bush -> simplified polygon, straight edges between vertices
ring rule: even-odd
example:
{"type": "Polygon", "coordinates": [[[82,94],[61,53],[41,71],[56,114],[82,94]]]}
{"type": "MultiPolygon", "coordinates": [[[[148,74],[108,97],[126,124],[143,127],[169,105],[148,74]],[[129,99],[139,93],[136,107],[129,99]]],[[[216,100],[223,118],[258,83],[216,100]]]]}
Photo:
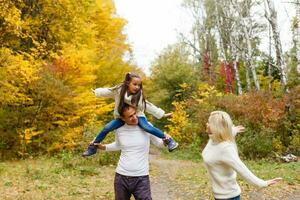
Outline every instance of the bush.
{"type": "MultiPolygon", "coordinates": [[[[222,110],[229,113],[235,125],[242,125],[246,127],[246,132],[237,136],[237,141],[241,154],[248,158],[261,158],[270,156],[275,152],[280,154],[285,153],[293,153],[299,156],[300,140],[300,125],[299,121],[300,95],[300,87],[296,87],[288,94],[279,98],[274,98],[271,93],[262,92],[248,93],[242,96],[238,96],[230,94],[226,95],[219,94],[214,88],[206,84],[201,84],[197,92],[189,100],[184,103],[185,107],[181,109],[185,114],[180,117],[187,116],[184,121],[186,125],[184,129],[185,133],[180,140],[187,144],[196,143],[193,141],[200,137],[201,146],[205,145],[208,138],[205,133],[206,123],[210,113],[215,110],[222,110]]],[[[180,128],[180,122],[174,123],[168,126],[180,128]]],[[[183,102],[177,102],[178,105],[183,102]]]]}

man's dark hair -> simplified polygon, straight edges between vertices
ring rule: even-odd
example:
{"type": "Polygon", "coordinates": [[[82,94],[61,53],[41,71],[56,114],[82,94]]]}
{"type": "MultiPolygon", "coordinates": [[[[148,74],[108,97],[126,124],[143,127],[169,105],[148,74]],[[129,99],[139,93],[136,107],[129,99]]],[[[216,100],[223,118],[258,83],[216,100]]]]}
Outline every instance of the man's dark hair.
{"type": "Polygon", "coordinates": [[[120,107],[119,111],[119,115],[120,113],[121,117],[124,117],[124,112],[130,109],[131,108],[136,109],[136,107],[128,104],[124,103],[122,107],[120,107]]]}

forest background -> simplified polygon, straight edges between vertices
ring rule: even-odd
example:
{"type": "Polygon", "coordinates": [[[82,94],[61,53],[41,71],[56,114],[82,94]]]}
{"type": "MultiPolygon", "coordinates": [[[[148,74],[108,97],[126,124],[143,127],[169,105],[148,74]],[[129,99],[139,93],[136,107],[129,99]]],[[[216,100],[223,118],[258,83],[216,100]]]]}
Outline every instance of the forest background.
{"type": "MultiPolygon", "coordinates": [[[[201,160],[201,152],[208,139],[205,128],[210,111],[223,110],[229,113],[236,125],[245,125],[246,131],[236,137],[240,155],[252,171],[261,178],[268,179],[280,176],[284,178],[280,184],[257,192],[244,181],[239,179],[242,190],[242,198],[246,200],[261,199],[299,199],[300,177],[299,162],[289,163],[279,163],[277,157],[291,153],[299,158],[300,150],[300,0],[292,0],[288,2],[295,11],[295,16],[291,16],[291,27],[286,31],[292,34],[292,43],[288,51],[283,52],[276,10],[272,0],[184,0],[182,7],[193,16],[193,25],[188,35],[179,32],[177,43],[170,45],[158,54],[147,73],[135,64],[133,49],[124,30],[128,21],[118,15],[113,0],[0,0],[0,199],[29,199],[114,199],[113,180],[116,163],[120,154],[100,153],[87,159],[80,156],[101,128],[113,118],[114,99],[96,98],[90,88],[109,87],[121,83],[126,72],[138,72],[142,77],[147,99],[168,112],[173,112],[172,118],[158,120],[148,115],[150,121],[171,135],[181,146],[171,154],[165,150],[162,154],[150,155],[150,174],[153,199],[213,199],[208,180],[208,176],[201,160]],[[267,41],[267,48],[263,50],[259,48],[263,41],[267,41]]],[[[103,142],[108,143],[115,139],[112,132],[103,142]]]]}
{"type": "MultiPolygon", "coordinates": [[[[209,0],[186,0],[182,5],[194,15],[194,23],[190,37],[181,34],[177,43],[166,47],[157,57],[153,63],[150,75],[146,76],[131,58],[132,50],[123,31],[127,21],[117,15],[113,1],[109,0],[83,1],[55,0],[19,0],[11,1],[5,0],[0,2],[0,141],[0,156],[2,160],[18,158],[25,158],[44,154],[51,155],[64,151],[80,153],[103,125],[112,119],[113,100],[101,98],[97,99],[91,92],[91,88],[109,87],[122,82],[126,72],[133,71],[142,74],[146,97],[156,105],[168,111],[174,112],[173,117],[168,120],[156,120],[149,115],[150,121],[169,133],[180,143],[180,149],[198,154],[208,140],[205,134],[205,125],[210,112],[214,110],[224,110],[232,116],[235,124],[241,124],[248,128],[246,132],[237,138],[241,155],[247,158],[269,158],[287,153],[300,154],[300,88],[299,84],[300,62],[300,3],[296,0],[291,2],[296,10],[296,16],[293,17],[290,30],[293,36],[293,44],[288,52],[282,50],[275,9],[271,0],[248,0],[244,1],[232,0],[221,1],[209,0]],[[263,52],[258,47],[264,36],[269,38],[269,52],[263,52]]],[[[114,139],[112,135],[107,141],[114,139]]]]}

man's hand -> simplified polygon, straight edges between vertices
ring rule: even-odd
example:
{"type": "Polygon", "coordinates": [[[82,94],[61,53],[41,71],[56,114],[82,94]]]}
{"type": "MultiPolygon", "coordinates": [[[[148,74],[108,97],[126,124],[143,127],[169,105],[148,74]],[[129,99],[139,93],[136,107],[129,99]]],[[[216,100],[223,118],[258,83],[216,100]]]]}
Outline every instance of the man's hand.
{"type": "Polygon", "coordinates": [[[164,116],[162,117],[166,118],[170,117],[174,114],[171,112],[169,113],[164,114],[164,116]]]}
{"type": "Polygon", "coordinates": [[[106,150],[106,146],[100,143],[96,144],[97,143],[93,144],[99,147],[97,148],[101,150],[106,150]]]}

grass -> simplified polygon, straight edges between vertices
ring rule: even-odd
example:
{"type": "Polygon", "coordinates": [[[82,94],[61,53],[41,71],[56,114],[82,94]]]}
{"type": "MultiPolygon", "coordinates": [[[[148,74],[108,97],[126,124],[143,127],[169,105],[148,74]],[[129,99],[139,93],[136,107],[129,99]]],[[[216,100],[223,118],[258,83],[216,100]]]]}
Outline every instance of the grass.
{"type": "MultiPolygon", "coordinates": [[[[114,198],[113,191],[113,182],[115,170],[115,165],[103,166],[98,156],[86,159],[74,154],[64,153],[55,157],[42,157],[24,160],[0,162],[0,200],[11,200],[15,199],[26,200],[58,199],[69,200],[83,200],[88,199],[109,200],[114,198]]],[[[211,198],[207,173],[200,158],[197,158],[197,162],[191,161],[186,161],[186,159],[192,159],[193,152],[188,155],[188,150],[180,150],[175,153],[169,153],[165,152],[162,159],[171,160],[166,163],[174,163],[165,165],[164,170],[172,170],[172,176],[167,176],[172,178],[172,183],[166,187],[173,188],[174,193],[180,191],[179,196],[183,191],[185,195],[191,197],[188,199],[200,199],[195,197],[201,195],[207,200],[211,198]]],[[[300,167],[299,163],[278,163],[262,160],[260,161],[245,161],[246,165],[251,169],[254,174],[264,179],[268,179],[280,176],[284,178],[283,183],[278,186],[272,188],[264,191],[264,195],[286,195],[294,191],[299,190],[300,180],[300,167]]],[[[243,199],[254,199],[250,197],[254,187],[250,185],[240,178],[239,182],[243,191],[243,199]]],[[[163,175],[156,171],[154,166],[150,171],[151,177],[156,178],[163,175]]]]}
{"type": "Polygon", "coordinates": [[[202,161],[201,152],[199,147],[194,145],[190,145],[192,146],[183,146],[185,147],[179,146],[178,149],[177,149],[170,153],[165,149],[162,150],[163,153],[162,156],[167,159],[176,160],[188,160],[196,162],[198,162],[202,161]]]}
{"type": "MultiPolygon", "coordinates": [[[[258,176],[264,179],[269,179],[275,177],[281,177],[290,184],[300,184],[300,166],[299,162],[284,163],[280,163],[272,160],[246,160],[242,159],[245,163],[252,171],[255,175],[257,171],[258,176]]],[[[182,149],[180,148],[174,152],[170,153],[165,150],[162,155],[164,158],[172,160],[189,160],[195,162],[202,162],[201,152],[199,148],[195,148],[193,146],[182,149]]]]}
{"type": "Polygon", "coordinates": [[[41,157],[37,159],[29,159],[25,160],[4,162],[0,163],[0,175],[1,179],[0,188],[0,199],[8,200],[13,199],[31,200],[32,199],[67,199],[101,199],[105,200],[113,198],[113,188],[114,166],[101,166],[99,163],[99,158],[95,156],[92,158],[84,159],[79,156],[75,156],[71,154],[63,154],[58,157],[41,157]]]}
{"type": "MultiPolygon", "coordinates": [[[[271,198],[274,196],[279,196],[283,199],[288,196],[296,192],[299,196],[300,182],[300,166],[299,162],[283,163],[276,162],[271,160],[243,160],[247,167],[258,177],[265,180],[271,179],[277,177],[282,177],[283,181],[278,185],[269,187],[261,191],[252,186],[239,176],[238,177],[238,181],[242,189],[242,195],[243,199],[250,199],[248,200],[257,199],[267,199],[282,199],[280,198],[271,198]],[[254,196],[256,195],[261,196],[261,197],[254,196]]],[[[180,161],[185,162],[189,160],[197,165],[185,166],[183,170],[179,170],[174,173],[177,181],[181,183],[181,189],[186,186],[187,190],[194,188],[192,194],[202,194],[202,199],[213,199],[210,190],[209,191],[210,184],[206,170],[203,164],[201,156],[200,149],[195,148],[191,147],[192,148],[180,149],[176,150],[176,153],[170,153],[166,151],[161,155],[167,159],[180,161]]],[[[299,198],[298,195],[295,200],[299,198]]],[[[293,200],[295,198],[290,198],[293,200]]]]}

